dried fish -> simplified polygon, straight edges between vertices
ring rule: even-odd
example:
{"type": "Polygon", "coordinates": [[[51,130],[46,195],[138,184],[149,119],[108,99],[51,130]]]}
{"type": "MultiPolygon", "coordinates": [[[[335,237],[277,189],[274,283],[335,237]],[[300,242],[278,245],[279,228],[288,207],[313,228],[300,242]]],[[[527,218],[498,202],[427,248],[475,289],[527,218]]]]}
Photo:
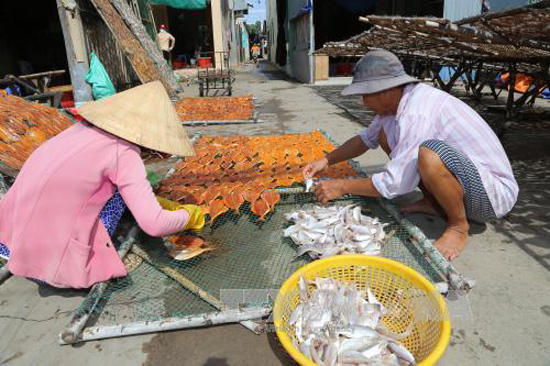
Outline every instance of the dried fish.
{"type": "Polygon", "coordinates": [[[166,237],[166,240],[175,246],[180,248],[183,247],[199,247],[203,245],[204,243],[204,239],[194,235],[171,235],[173,236],[166,237]]]}
{"type": "Polygon", "coordinates": [[[260,220],[264,220],[267,213],[271,211],[270,210],[269,205],[262,199],[257,199],[252,205],[252,209],[251,209],[253,213],[260,217],[260,220]]]}
{"type": "Polygon", "coordinates": [[[210,224],[213,224],[217,217],[228,211],[229,208],[225,205],[222,199],[217,199],[213,201],[212,201],[209,206],[210,224]]]}
{"type": "Polygon", "coordinates": [[[252,204],[258,200],[259,200],[264,188],[256,185],[257,186],[252,186],[243,193],[243,196],[245,200],[252,204]]]}
{"type": "Polygon", "coordinates": [[[368,288],[366,298],[364,298],[354,284],[329,278],[323,278],[319,277],[314,280],[307,280],[301,276],[298,285],[300,293],[299,302],[289,319],[289,325],[293,328],[295,339],[295,345],[303,355],[319,365],[349,365],[407,366],[415,364],[415,359],[411,352],[400,342],[381,333],[376,330],[380,326],[383,306],[368,288]],[[365,326],[358,323],[359,319],[365,320],[370,317],[368,323],[372,326],[365,326]],[[308,294],[308,287],[313,288],[308,294]]]}
{"type": "Polygon", "coordinates": [[[317,207],[307,211],[299,211],[285,215],[285,219],[295,224],[285,229],[283,235],[290,238],[299,246],[298,255],[308,253],[312,258],[325,257],[340,254],[358,254],[379,255],[381,251],[381,244],[385,236],[384,228],[387,224],[382,224],[377,219],[362,215],[360,206],[344,206],[317,207]]]}
{"type": "MultiPolygon", "coordinates": [[[[242,197],[252,205],[262,197],[271,211],[278,202],[275,192],[265,192],[278,186],[287,186],[304,181],[300,170],[316,156],[321,156],[335,147],[321,134],[316,132],[307,134],[247,137],[247,136],[213,137],[202,137],[195,146],[197,154],[193,157],[186,158],[177,164],[174,175],[164,181],[158,191],[161,196],[182,202],[195,201],[207,212],[216,212],[209,207],[215,200],[222,199],[226,206],[238,211],[239,197],[230,197],[237,185],[245,189],[242,197]]],[[[324,170],[320,175],[324,177],[332,176],[336,178],[342,178],[339,172],[344,172],[350,176],[357,175],[349,163],[345,162],[324,170]]],[[[12,137],[21,140],[30,136],[12,134],[5,139],[12,137]]],[[[18,152],[10,150],[5,153],[11,157],[18,152]]],[[[0,139],[4,136],[0,127],[0,139]]]]}
{"type": "Polygon", "coordinates": [[[205,203],[210,204],[219,197],[220,197],[220,189],[217,187],[211,187],[210,189],[204,190],[201,196],[201,201],[205,203]]]}
{"type": "Polygon", "coordinates": [[[239,213],[240,206],[245,202],[242,192],[240,189],[236,189],[224,195],[223,200],[226,206],[232,209],[238,213],[239,213]]]}
{"type": "Polygon", "coordinates": [[[196,236],[190,235],[174,235],[166,238],[165,244],[171,257],[179,261],[183,261],[191,259],[201,254],[212,250],[212,247],[205,242],[202,238],[196,236]]]}
{"type": "Polygon", "coordinates": [[[280,196],[276,191],[272,190],[265,190],[261,195],[261,197],[268,205],[271,211],[273,211],[275,206],[279,201],[280,200],[280,196]]]}
{"type": "Polygon", "coordinates": [[[305,192],[311,192],[313,187],[314,187],[314,180],[310,178],[305,180],[305,192]]]}
{"type": "Polygon", "coordinates": [[[176,110],[181,121],[208,121],[231,120],[248,120],[253,118],[254,106],[253,99],[251,95],[246,96],[230,97],[218,97],[184,98],[176,103],[176,110]]]}
{"type": "Polygon", "coordinates": [[[2,93],[0,96],[0,161],[12,170],[19,170],[34,150],[48,139],[53,137],[73,125],[72,121],[64,114],[60,113],[57,109],[41,104],[29,102],[22,98],[12,95],[6,95],[2,93]]]}

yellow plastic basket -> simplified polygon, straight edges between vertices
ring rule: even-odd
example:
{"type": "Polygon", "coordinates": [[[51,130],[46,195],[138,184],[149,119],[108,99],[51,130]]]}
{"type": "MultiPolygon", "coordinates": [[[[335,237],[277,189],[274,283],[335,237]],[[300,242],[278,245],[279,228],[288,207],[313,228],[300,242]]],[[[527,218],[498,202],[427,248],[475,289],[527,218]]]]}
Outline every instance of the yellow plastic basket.
{"type": "Polygon", "coordinates": [[[416,271],[398,262],[381,257],[361,255],[341,255],[315,261],[299,269],[285,281],[276,299],[274,307],[274,322],[277,335],[284,348],[295,361],[304,366],[314,366],[314,362],[304,356],[294,345],[295,339],[294,327],[287,323],[292,312],[299,302],[298,280],[302,275],[307,279],[313,279],[317,277],[328,277],[355,283],[360,292],[370,288],[376,296],[388,309],[388,314],[381,320],[389,330],[395,333],[402,333],[414,322],[413,332],[401,341],[414,356],[419,366],[434,366],[446,350],[450,337],[450,322],[445,302],[433,284],[416,271]]]}

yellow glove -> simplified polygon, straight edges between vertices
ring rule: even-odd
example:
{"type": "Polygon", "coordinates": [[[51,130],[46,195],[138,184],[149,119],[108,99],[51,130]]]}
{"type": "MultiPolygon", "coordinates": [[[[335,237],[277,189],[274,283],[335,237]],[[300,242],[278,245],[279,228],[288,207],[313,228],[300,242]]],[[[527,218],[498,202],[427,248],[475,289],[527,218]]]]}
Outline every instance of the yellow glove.
{"type": "Polygon", "coordinates": [[[188,211],[190,215],[187,223],[184,229],[187,230],[199,230],[203,228],[205,224],[205,219],[204,215],[200,206],[190,204],[187,204],[180,206],[184,209],[188,211]]]}
{"type": "Polygon", "coordinates": [[[178,203],[164,198],[159,196],[156,196],[157,200],[163,209],[173,211],[180,209],[182,205],[178,203]]]}
{"type": "Polygon", "coordinates": [[[157,199],[162,208],[168,210],[173,211],[177,210],[184,209],[189,212],[189,218],[187,223],[183,230],[199,230],[203,228],[205,224],[205,218],[201,208],[197,205],[187,204],[182,205],[176,202],[157,196],[157,199]]]}

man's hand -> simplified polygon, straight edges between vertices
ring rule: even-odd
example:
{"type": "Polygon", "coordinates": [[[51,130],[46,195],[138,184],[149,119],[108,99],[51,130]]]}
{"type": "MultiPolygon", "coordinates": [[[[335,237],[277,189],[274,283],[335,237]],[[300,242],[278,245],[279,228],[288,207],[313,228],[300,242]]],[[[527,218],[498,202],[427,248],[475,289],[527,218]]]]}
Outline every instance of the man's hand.
{"type": "Polygon", "coordinates": [[[345,180],[341,179],[337,180],[333,180],[324,182],[317,184],[315,194],[316,192],[317,200],[324,204],[325,204],[332,200],[336,199],[340,197],[346,193],[344,188],[344,184],[345,180]]]}
{"type": "Polygon", "coordinates": [[[317,173],[327,168],[329,164],[328,159],[325,157],[318,159],[310,163],[303,169],[302,173],[305,179],[310,179],[314,177],[317,173]]]}

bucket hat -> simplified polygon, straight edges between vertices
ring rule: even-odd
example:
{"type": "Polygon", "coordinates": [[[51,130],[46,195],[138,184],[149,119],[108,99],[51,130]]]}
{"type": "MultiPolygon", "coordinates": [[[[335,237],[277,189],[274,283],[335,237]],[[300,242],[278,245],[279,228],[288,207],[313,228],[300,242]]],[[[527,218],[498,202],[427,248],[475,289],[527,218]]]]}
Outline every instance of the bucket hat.
{"type": "Polygon", "coordinates": [[[406,84],[419,82],[419,80],[407,75],[400,60],[393,53],[383,50],[374,50],[367,53],[358,61],[353,70],[353,75],[352,84],[345,88],[342,92],[343,96],[354,95],[372,94],[406,84]]]}

